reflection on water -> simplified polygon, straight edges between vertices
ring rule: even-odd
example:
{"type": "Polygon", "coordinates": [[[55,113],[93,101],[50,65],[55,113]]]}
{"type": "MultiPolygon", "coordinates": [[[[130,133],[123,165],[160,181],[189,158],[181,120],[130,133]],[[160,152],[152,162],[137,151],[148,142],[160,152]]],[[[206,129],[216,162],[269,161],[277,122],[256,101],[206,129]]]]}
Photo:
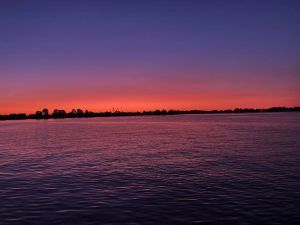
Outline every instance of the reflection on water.
{"type": "Polygon", "coordinates": [[[194,224],[300,224],[300,113],[268,113],[259,114],[193,115],[76,119],[37,121],[4,121],[0,123],[0,224],[194,224]]]}

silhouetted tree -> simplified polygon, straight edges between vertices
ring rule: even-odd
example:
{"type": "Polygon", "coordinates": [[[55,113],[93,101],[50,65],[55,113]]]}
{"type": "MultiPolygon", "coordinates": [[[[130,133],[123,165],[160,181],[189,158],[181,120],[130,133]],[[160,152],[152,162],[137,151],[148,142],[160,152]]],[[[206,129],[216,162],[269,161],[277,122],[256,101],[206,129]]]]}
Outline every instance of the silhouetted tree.
{"type": "Polygon", "coordinates": [[[49,113],[48,109],[46,108],[45,107],[42,111],[42,116],[44,117],[48,117],[49,113]]]}
{"type": "Polygon", "coordinates": [[[78,116],[82,116],[83,114],[83,110],[79,109],[77,109],[77,112],[76,112],[78,116]]]}
{"type": "Polygon", "coordinates": [[[54,110],[52,114],[53,117],[56,118],[62,118],[66,117],[66,113],[65,110],[61,110],[55,109],[54,110]]]}
{"type": "Polygon", "coordinates": [[[35,115],[37,119],[38,118],[42,118],[42,111],[36,111],[35,115]]]}

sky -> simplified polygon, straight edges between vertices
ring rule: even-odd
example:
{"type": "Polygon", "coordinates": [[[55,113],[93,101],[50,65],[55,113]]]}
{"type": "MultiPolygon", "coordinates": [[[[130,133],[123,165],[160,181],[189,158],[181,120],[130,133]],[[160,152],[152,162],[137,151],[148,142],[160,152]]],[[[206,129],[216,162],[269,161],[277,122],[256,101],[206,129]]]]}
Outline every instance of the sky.
{"type": "Polygon", "coordinates": [[[158,109],[233,109],[237,107],[265,108],[275,106],[300,106],[300,1],[282,0],[148,0],[139,1],[129,0],[123,1],[119,0],[25,0],[0,0],[0,114],[17,113],[32,113],[43,108],[69,110],[79,108],[95,111],[109,111],[113,108],[125,111],[138,111],[158,109]]]}

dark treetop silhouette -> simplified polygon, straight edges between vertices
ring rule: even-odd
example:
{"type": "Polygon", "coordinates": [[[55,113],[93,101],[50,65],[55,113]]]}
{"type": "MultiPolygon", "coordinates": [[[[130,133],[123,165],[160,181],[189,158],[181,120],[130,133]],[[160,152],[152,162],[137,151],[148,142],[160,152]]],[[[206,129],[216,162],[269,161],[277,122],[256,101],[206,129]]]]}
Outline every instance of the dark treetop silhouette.
{"type": "Polygon", "coordinates": [[[204,110],[157,110],[153,111],[133,112],[124,112],[116,110],[109,112],[93,112],[86,110],[84,111],[80,109],[72,109],[68,114],[65,110],[55,109],[50,115],[48,109],[43,109],[42,111],[38,111],[34,114],[28,114],[23,113],[15,114],[4,115],[0,115],[0,120],[11,120],[34,119],[48,119],[71,118],[78,118],[99,117],[122,116],[131,116],[154,115],[167,115],[190,114],[205,114],[228,113],[251,113],[274,112],[291,112],[300,111],[300,107],[274,107],[270,108],[264,109],[240,108],[237,108],[233,110],[230,109],[226,110],[212,110],[208,111],[204,110]]]}

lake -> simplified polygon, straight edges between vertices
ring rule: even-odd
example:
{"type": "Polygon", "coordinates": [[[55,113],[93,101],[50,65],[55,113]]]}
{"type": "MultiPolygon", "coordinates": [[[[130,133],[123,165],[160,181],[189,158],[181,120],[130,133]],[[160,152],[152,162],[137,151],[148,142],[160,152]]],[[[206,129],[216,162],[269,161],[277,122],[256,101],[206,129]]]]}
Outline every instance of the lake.
{"type": "Polygon", "coordinates": [[[300,224],[300,113],[268,113],[155,116],[95,118],[79,119],[10,121],[0,121],[0,224],[36,224],[40,225],[55,224],[204,224],[300,224]]]}

